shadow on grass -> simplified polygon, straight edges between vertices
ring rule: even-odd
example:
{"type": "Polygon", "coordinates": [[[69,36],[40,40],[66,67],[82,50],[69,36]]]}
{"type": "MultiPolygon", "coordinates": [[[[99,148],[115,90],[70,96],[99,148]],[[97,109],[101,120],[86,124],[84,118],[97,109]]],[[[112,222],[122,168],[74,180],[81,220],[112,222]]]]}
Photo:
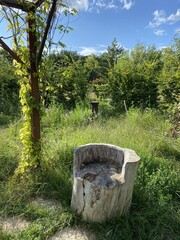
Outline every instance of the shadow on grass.
{"type": "MultiPolygon", "coordinates": [[[[97,240],[147,240],[178,240],[180,235],[180,213],[179,208],[180,204],[175,192],[178,188],[179,180],[178,174],[171,169],[171,175],[170,172],[170,168],[165,167],[155,159],[143,159],[143,163],[139,168],[138,175],[134,189],[133,200],[130,213],[126,215],[106,222],[101,224],[97,223],[86,223],[77,215],[72,223],[72,226],[77,226],[84,227],[95,233],[97,237],[97,240]],[[168,173],[170,176],[168,179],[168,173]]],[[[72,188],[72,183],[70,170],[67,171],[68,167],[60,170],[47,168],[45,174],[46,184],[43,190],[46,197],[58,199],[62,203],[63,207],[68,209],[69,214],[72,214],[70,208],[70,204],[72,188]]]]}
{"type": "Polygon", "coordinates": [[[170,209],[165,207],[153,206],[141,206],[141,208],[135,208],[131,210],[129,214],[112,220],[102,224],[88,224],[87,227],[91,230],[96,232],[97,238],[98,240],[102,239],[103,240],[136,240],[134,239],[141,240],[139,239],[146,240],[166,240],[164,239],[178,240],[180,235],[180,230],[178,220],[170,209]]]}
{"type": "Polygon", "coordinates": [[[71,175],[65,169],[64,172],[62,168],[61,172],[59,169],[53,169],[49,168],[45,170],[43,174],[44,176],[42,189],[40,189],[39,193],[43,195],[47,198],[52,198],[58,200],[64,207],[68,207],[70,205],[72,188],[72,182],[71,175]]]}
{"type": "Polygon", "coordinates": [[[158,157],[159,156],[165,158],[169,160],[169,159],[173,159],[177,161],[180,161],[180,155],[179,144],[175,142],[173,146],[168,144],[168,142],[165,142],[164,140],[164,142],[157,146],[155,150],[158,157]]]}

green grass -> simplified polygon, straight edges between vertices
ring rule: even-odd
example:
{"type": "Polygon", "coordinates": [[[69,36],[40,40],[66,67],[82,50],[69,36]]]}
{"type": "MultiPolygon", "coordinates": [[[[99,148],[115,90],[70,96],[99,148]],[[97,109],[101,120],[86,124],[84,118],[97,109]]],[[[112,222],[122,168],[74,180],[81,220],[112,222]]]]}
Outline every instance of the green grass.
{"type": "Polygon", "coordinates": [[[98,240],[132,240],[136,239],[149,240],[163,240],[167,239],[176,240],[180,239],[180,139],[174,140],[165,136],[170,126],[168,124],[157,111],[147,110],[143,112],[138,109],[131,109],[128,113],[113,117],[108,107],[107,114],[104,104],[100,110],[100,116],[93,120],[91,116],[91,111],[85,108],[84,109],[79,107],[73,111],[67,112],[60,108],[56,107],[46,110],[42,119],[42,140],[43,150],[42,165],[43,169],[42,178],[37,188],[33,191],[35,195],[41,196],[45,198],[55,199],[62,204],[63,208],[62,214],[55,211],[50,212],[32,207],[30,202],[31,198],[27,196],[24,202],[21,197],[12,198],[10,194],[7,194],[7,183],[17,165],[21,148],[18,135],[19,127],[22,123],[12,124],[7,128],[0,128],[0,151],[0,182],[0,214],[3,218],[8,215],[21,215],[33,222],[26,230],[8,235],[0,231],[0,239],[46,239],[59,229],[69,226],[80,226],[88,229],[96,234],[98,240]],[[141,158],[141,162],[138,169],[134,190],[131,210],[129,214],[106,222],[102,224],[86,223],[82,219],[71,212],[70,205],[72,186],[73,149],[76,147],[91,142],[102,143],[108,143],[135,150],[141,158]]]}

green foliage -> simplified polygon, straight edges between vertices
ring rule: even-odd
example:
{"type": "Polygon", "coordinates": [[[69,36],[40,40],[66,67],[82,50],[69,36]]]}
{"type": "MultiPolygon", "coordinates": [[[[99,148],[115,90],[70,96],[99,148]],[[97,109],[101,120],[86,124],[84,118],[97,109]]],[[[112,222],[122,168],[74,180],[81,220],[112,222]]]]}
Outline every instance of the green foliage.
{"type": "Polygon", "coordinates": [[[8,125],[9,124],[11,120],[11,116],[3,115],[1,112],[0,115],[0,126],[3,125],[8,125]]]}
{"type": "Polygon", "coordinates": [[[175,138],[179,137],[180,133],[180,79],[180,43],[179,45],[180,40],[179,38],[175,38],[174,43],[173,45],[163,50],[162,55],[163,68],[162,69],[159,76],[158,81],[159,106],[161,110],[165,112],[168,115],[170,123],[173,125],[168,133],[168,134],[174,138],[175,138]]]}
{"type": "Polygon", "coordinates": [[[119,45],[116,39],[117,38],[114,38],[111,44],[111,46],[108,46],[107,49],[107,53],[105,53],[107,61],[108,61],[109,67],[109,68],[113,68],[114,66],[117,62],[119,58],[124,51],[123,47],[119,45]]]}
{"type": "Polygon", "coordinates": [[[78,62],[74,62],[65,68],[58,68],[54,73],[54,74],[49,81],[46,86],[46,105],[54,103],[63,105],[64,108],[70,109],[75,107],[76,103],[85,99],[87,91],[87,88],[88,84],[86,76],[87,76],[81,62],[77,61],[78,62]]]}
{"type": "Polygon", "coordinates": [[[101,100],[99,103],[99,110],[98,112],[101,118],[104,119],[109,119],[111,117],[119,116],[119,114],[111,104],[110,105],[110,100],[108,99],[106,100],[101,100]]]}
{"type": "Polygon", "coordinates": [[[123,109],[125,103],[128,108],[131,106],[146,108],[147,107],[157,107],[157,100],[158,96],[157,91],[158,84],[157,83],[157,77],[159,72],[161,68],[160,61],[160,53],[154,47],[150,47],[147,49],[142,45],[137,45],[137,47],[133,50],[130,53],[126,52],[119,58],[118,62],[110,72],[109,77],[109,84],[111,91],[112,100],[112,104],[118,109],[123,109]]]}
{"type": "Polygon", "coordinates": [[[159,81],[158,87],[159,95],[159,103],[162,110],[168,110],[168,108],[172,107],[173,104],[178,104],[180,101],[180,60],[179,56],[178,49],[174,48],[177,46],[171,46],[171,47],[164,49],[162,55],[163,67],[158,79],[159,81]]]}
{"type": "MultiPolygon", "coordinates": [[[[18,164],[19,156],[19,150],[18,148],[19,142],[16,135],[11,131],[11,127],[10,126],[8,130],[4,129],[0,129],[0,136],[1,134],[0,143],[0,167],[1,165],[0,172],[0,182],[4,182],[8,180],[10,176],[12,176],[14,171],[16,168],[18,164]]],[[[15,128],[15,125],[13,125],[13,128],[15,128]]]]}
{"type": "MultiPolygon", "coordinates": [[[[4,50],[0,50],[0,70],[1,68],[0,75],[0,113],[7,116],[7,115],[16,116],[19,111],[19,88],[18,79],[16,75],[15,74],[15,69],[13,65],[12,67],[12,59],[6,54],[4,50]]],[[[3,123],[2,117],[1,116],[0,124],[3,123]]],[[[4,119],[5,121],[5,116],[4,119]]]]}
{"type": "MultiPolygon", "coordinates": [[[[63,51],[58,52],[54,52],[48,55],[45,60],[53,62],[53,66],[56,68],[54,70],[59,68],[57,67],[62,67],[60,68],[66,67],[70,65],[79,60],[83,62],[85,57],[80,55],[75,51],[61,50],[63,51]]],[[[47,66],[49,66],[48,63],[47,66]]]]}
{"type": "MultiPolygon", "coordinates": [[[[28,61],[26,66],[17,63],[17,62],[15,63],[16,69],[16,74],[19,75],[20,79],[20,101],[22,106],[22,110],[24,119],[24,124],[20,132],[20,139],[23,145],[23,148],[21,160],[18,167],[15,172],[15,175],[17,175],[19,179],[19,175],[20,175],[20,179],[22,179],[24,175],[28,180],[26,181],[30,181],[32,179],[28,179],[28,174],[30,174],[38,167],[38,163],[40,158],[40,142],[36,142],[36,143],[32,141],[32,127],[31,122],[32,110],[34,106],[34,102],[32,97],[31,94],[31,88],[27,73],[28,61]]],[[[23,55],[24,54],[23,58],[28,60],[27,51],[27,49],[24,49],[24,53],[21,49],[21,54],[23,55]]]]}
{"type": "Polygon", "coordinates": [[[180,102],[178,103],[176,103],[169,105],[168,110],[169,115],[168,118],[169,123],[170,121],[171,127],[167,133],[167,135],[168,135],[175,139],[179,137],[180,135],[180,102]]]}
{"type": "MultiPolygon", "coordinates": [[[[33,175],[37,175],[36,172],[40,166],[41,151],[40,134],[40,122],[39,113],[40,109],[39,80],[42,75],[41,70],[42,70],[40,65],[45,44],[46,42],[51,46],[55,31],[58,29],[60,33],[66,34],[73,29],[65,25],[59,24],[58,12],[60,12],[66,16],[73,15],[77,13],[76,9],[69,9],[68,6],[60,1],[46,1],[38,2],[37,5],[33,2],[28,1],[25,3],[18,3],[22,5],[21,11],[15,6],[13,11],[11,11],[11,4],[1,4],[0,13],[3,17],[3,21],[7,21],[7,31],[12,31],[13,50],[1,44],[3,48],[13,56],[16,69],[16,73],[20,78],[20,100],[24,117],[24,125],[21,131],[20,136],[23,146],[22,158],[18,168],[16,170],[13,180],[22,181],[22,187],[24,187],[26,182],[29,185],[33,184],[38,178],[30,176],[33,175]],[[46,37],[48,33],[50,37],[46,37]]],[[[0,95],[3,104],[0,108],[4,105],[8,108],[7,99],[8,87],[5,86],[4,78],[1,85],[0,83],[1,89],[0,95]]],[[[65,46],[60,40],[59,43],[61,47],[65,46]]]]}
{"type": "Polygon", "coordinates": [[[87,73],[87,80],[88,82],[92,81],[101,76],[101,67],[98,61],[98,57],[97,56],[92,54],[93,55],[89,55],[86,59],[84,65],[85,70],[87,73]]]}
{"type": "Polygon", "coordinates": [[[88,120],[91,115],[91,110],[85,106],[83,106],[77,105],[76,108],[70,111],[63,109],[62,105],[58,106],[57,105],[53,105],[53,106],[45,110],[45,112],[42,118],[43,122],[43,125],[45,129],[48,128],[49,130],[50,126],[56,129],[59,125],[61,130],[69,126],[75,127],[79,127],[85,124],[85,126],[88,122],[88,120]]]}
{"type": "MultiPolygon", "coordinates": [[[[83,101],[95,86],[99,99],[111,99],[111,103],[119,112],[131,107],[131,106],[145,108],[157,107],[171,114],[171,110],[174,104],[178,104],[179,100],[179,71],[179,49],[178,38],[176,38],[174,44],[170,47],[162,50],[158,50],[153,46],[147,47],[141,44],[139,44],[129,52],[125,52],[118,46],[117,41],[113,41],[112,46],[108,46],[108,51],[99,56],[94,55],[86,56],[80,56],[77,52],[65,51],[51,54],[45,57],[41,65],[41,69],[38,73],[41,79],[40,88],[43,104],[46,107],[53,104],[62,104],[64,108],[70,109],[74,108],[78,101],[83,101]],[[108,61],[109,58],[113,59],[114,64],[110,68],[108,61]]],[[[9,87],[4,92],[10,92],[9,87]]]]}

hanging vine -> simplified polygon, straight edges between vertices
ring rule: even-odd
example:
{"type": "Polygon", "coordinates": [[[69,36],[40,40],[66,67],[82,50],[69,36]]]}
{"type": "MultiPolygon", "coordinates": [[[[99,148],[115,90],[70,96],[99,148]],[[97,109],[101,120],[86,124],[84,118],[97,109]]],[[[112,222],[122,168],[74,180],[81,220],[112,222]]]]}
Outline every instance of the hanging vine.
{"type": "Polygon", "coordinates": [[[31,121],[32,111],[35,106],[35,102],[32,96],[31,95],[31,87],[29,77],[27,74],[28,70],[29,64],[27,64],[28,55],[27,54],[27,49],[24,49],[23,53],[24,57],[26,60],[26,65],[18,63],[15,60],[14,62],[16,69],[16,73],[19,77],[20,91],[19,95],[20,97],[20,102],[22,107],[23,119],[23,126],[20,131],[20,139],[22,143],[23,147],[22,155],[21,156],[21,160],[17,169],[16,170],[15,174],[19,174],[24,175],[25,173],[29,173],[34,170],[38,168],[40,156],[41,143],[40,140],[35,142],[32,141],[32,125],[31,121]]]}
{"type": "MultiPolygon", "coordinates": [[[[40,127],[40,94],[39,88],[41,73],[40,68],[42,61],[42,55],[45,47],[49,48],[52,42],[54,44],[53,38],[55,35],[55,31],[58,30],[63,35],[72,29],[68,27],[68,24],[58,24],[62,19],[58,16],[64,14],[69,24],[69,16],[77,13],[76,9],[67,7],[62,1],[56,0],[49,1],[49,0],[20,1],[12,0],[3,0],[0,4],[0,11],[3,19],[7,21],[7,26],[12,35],[8,37],[0,37],[0,44],[13,58],[16,69],[16,73],[20,78],[19,82],[20,86],[20,99],[24,121],[24,123],[20,133],[20,138],[23,145],[23,149],[20,163],[14,175],[26,180],[29,175],[38,176],[37,172],[41,167],[41,150],[40,127]],[[2,40],[8,38],[12,38],[14,45],[12,49],[2,40]]],[[[57,42],[62,46],[61,40],[57,42]]]]}

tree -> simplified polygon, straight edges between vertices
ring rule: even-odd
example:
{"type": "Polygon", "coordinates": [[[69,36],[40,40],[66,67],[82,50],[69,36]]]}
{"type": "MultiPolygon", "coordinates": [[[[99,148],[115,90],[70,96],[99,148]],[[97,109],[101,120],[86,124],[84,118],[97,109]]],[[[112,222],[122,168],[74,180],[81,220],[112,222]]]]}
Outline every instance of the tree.
{"type": "MultiPolygon", "coordinates": [[[[41,140],[40,131],[40,93],[39,88],[42,57],[43,51],[51,45],[55,30],[57,29],[64,33],[70,29],[59,23],[59,14],[64,12],[65,16],[76,13],[76,9],[68,9],[68,7],[60,1],[56,0],[48,1],[50,0],[3,0],[0,2],[1,8],[1,14],[3,15],[3,19],[7,20],[8,24],[7,26],[10,30],[12,35],[10,36],[13,41],[13,48],[10,48],[5,42],[1,36],[0,40],[0,44],[13,58],[17,70],[17,74],[21,77],[21,89],[20,91],[22,108],[25,118],[26,124],[21,135],[24,146],[24,150],[21,163],[17,171],[18,174],[22,174],[34,171],[40,169],[40,155],[41,149],[40,138],[41,140]]],[[[62,47],[64,45],[60,42],[59,42],[62,47]]]]}
{"type": "Polygon", "coordinates": [[[84,68],[85,68],[88,75],[88,82],[90,82],[94,80],[99,77],[100,77],[100,71],[101,69],[98,61],[98,57],[96,55],[93,54],[89,55],[86,59],[84,64],[84,68]]]}
{"type": "Polygon", "coordinates": [[[115,67],[113,66],[117,63],[118,59],[123,52],[124,52],[124,48],[118,44],[117,40],[115,39],[117,38],[114,38],[110,46],[108,46],[107,51],[107,53],[104,53],[109,64],[109,68],[115,67]]]}
{"type": "Polygon", "coordinates": [[[58,52],[54,52],[48,55],[47,58],[49,60],[53,61],[53,62],[56,67],[66,67],[73,63],[78,61],[79,60],[83,60],[84,57],[80,55],[75,51],[61,50],[63,51],[58,52]]]}
{"type": "Polygon", "coordinates": [[[111,71],[109,75],[110,81],[109,85],[111,90],[112,100],[113,105],[120,110],[124,109],[124,102],[128,108],[132,106],[145,108],[148,107],[156,107],[158,98],[158,79],[159,73],[161,69],[161,53],[153,46],[146,48],[143,44],[139,44],[130,52],[126,52],[122,54],[117,63],[111,71]]]}
{"type": "Polygon", "coordinates": [[[44,106],[46,107],[52,104],[62,104],[64,108],[68,109],[73,108],[79,99],[84,100],[87,90],[87,83],[88,85],[87,77],[87,73],[84,67],[84,56],[79,55],[76,51],[72,51],[63,50],[59,52],[54,52],[50,54],[44,59],[42,75],[41,77],[42,81],[43,89],[42,93],[44,106]]]}
{"type": "Polygon", "coordinates": [[[46,102],[46,106],[52,104],[60,104],[66,109],[71,109],[75,107],[77,102],[79,101],[83,101],[85,99],[87,92],[87,87],[88,83],[87,78],[87,73],[84,68],[82,61],[78,60],[73,62],[67,66],[65,67],[58,67],[53,64],[53,65],[48,64],[48,65],[51,69],[49,73],[47,74],[51,75],[46,83],[47,83],[46,88],[45,98],[46,102]]]}

